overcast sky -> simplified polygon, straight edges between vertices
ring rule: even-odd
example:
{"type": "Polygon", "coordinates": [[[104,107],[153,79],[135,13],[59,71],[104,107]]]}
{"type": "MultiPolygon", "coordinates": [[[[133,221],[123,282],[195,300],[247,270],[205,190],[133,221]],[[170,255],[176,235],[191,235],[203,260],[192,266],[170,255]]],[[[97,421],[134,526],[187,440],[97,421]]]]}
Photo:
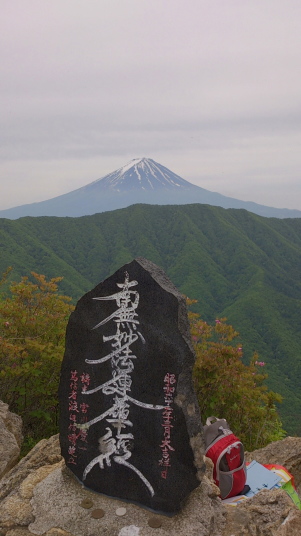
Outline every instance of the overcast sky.
{"type": "Polygon", "coordinates": [[[0,71],[1,120],[0,139],[0,209],[51,198],[85,185],[124,165],[131,159],[144,156],[152,158],[192,183],[229,196],[271,206],[301,209],[301,1],[296,0],[0,0],[0,71]]]}

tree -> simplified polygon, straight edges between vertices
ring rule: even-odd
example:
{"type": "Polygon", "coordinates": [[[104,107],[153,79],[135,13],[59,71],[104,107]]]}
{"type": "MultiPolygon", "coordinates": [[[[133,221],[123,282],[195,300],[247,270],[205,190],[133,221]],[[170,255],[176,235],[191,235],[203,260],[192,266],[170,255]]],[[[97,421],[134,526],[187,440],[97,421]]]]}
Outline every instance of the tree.
{"type": "MultiPolygon", "coordinates": [[[[196,361],[194,369],[194,382],[203,420],[212,415],[224,418],[228,421],[233,431],[242,441],[248,450],[262,447],[270,442],[283,438],[285,434],[276,409],[276,403],[281,402],[281,396],[268,390],[264,382],[268,375],[261,373],[266,363],[259,361],[257,353],[253,357],[249,365],[245,365],[242,360],[243,354],[242,346],[233,342],[235,338],[239,335],[232,326],[227,324],[225,318],[215,320],[215,325],[211,326],[199,318],[198,314],[189,312],[192,339],[196,355],[196,361]]],[[[196,302],[193,300],[188,300],[188,306],[196,302]]]]}
{"type": "Polygon", "coordinates": [[[57,432],[58,399],[57,394],[61,363],[64,351],[65,331],[67,320],[73,308],[71,304],[71,298],[59,294],[57,284],[62,278],[53,278],[47,281],[44,275],[40,275],[32,272],[33,282],[27,277],[23,277],[20,282],[10,285],[10,296],[0,300],[0,386],[1,398],[9,405],[11,410],[22,416],[25,436],[30,437],[36,440],[57,432]]]}

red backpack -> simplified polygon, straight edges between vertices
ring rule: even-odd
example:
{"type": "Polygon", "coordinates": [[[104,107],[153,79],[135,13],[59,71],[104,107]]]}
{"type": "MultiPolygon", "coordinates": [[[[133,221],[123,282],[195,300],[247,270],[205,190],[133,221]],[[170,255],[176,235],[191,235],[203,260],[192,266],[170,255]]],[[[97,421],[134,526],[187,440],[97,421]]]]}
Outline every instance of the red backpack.
{"type": "Polygon", "coordinates": [[[220,489],[221,498],[226,499],[241,494],[245,486],[247,473],[243,446],[241,442],[231,431],[228,424],[225,419],[219,419],[215,417],[208,418],[204,427],[205,451],[205,455],[213,461],[214,466],[213,473],[213,477],[216,484],[220,489]]]}

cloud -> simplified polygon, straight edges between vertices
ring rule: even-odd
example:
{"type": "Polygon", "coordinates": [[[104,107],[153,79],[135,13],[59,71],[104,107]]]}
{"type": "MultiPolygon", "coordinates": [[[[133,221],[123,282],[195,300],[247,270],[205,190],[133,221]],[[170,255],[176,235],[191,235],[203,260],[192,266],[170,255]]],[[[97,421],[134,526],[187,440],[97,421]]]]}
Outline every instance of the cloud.
{"type": "Polygon", "coordinates": [[[299,25],[301,10],[298,0],[254,0],[250,3],[233,0],[225,2],[198,0],[153,0],[149,3],[138,0],[90,0],[84,3],[79,0],[53,1],[47,4],[36,0],[10,2],[5,0],[0,24],[0,41],[2,52],[0,87],[2,128],[0,133],[1,181],[6,183],[0,202],[0,208],[47,198],[68,191],[71,183],[80,186],[102,176],[137,156],[149,156],[191,181],[224,194],[277,206],[281,206],[284,200],[289,208],[301,208],[298,185],[300,164],[301,73],[298,68],[301,43],[299,25]]]}

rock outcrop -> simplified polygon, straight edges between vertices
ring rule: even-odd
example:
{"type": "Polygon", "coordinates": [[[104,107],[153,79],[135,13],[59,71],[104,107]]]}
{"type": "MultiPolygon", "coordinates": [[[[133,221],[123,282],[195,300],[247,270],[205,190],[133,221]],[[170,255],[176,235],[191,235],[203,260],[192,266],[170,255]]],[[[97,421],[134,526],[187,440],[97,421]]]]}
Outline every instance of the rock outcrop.
{"type": "Polygon", "coordinates": [[[10,470],[0,482],[0,501],[3,501],[7,497],[15,493],[16,491],[29,476],[42,467],[49,466],[53,466],[62,460],[62,457],[60,451],[59,438],[58,434],[47,440],[43,438],[25,457],[21,459],[19,463],[10,470]]]}
{"type": "MultiPolygon", "coordinates": [[[[212,481],[212,463],[206,459],[206,473],[200,485],[190,495],[184,507],[179,514],[172,517],[155,514],[139,506],[94,493],[83,487],[65,466],[60,454],[58,435],[47,440],[43,440],[24,458],[0,481],[0,534],[4,536],[29,536],[33,534],[51,536],[91,536],[97,534],[103,534],[107,536],[150,536],[154,533],[158,536],[218,536],[299,536],[301,532],[301,511],[296,508],[287,494],[282,490],[262,491],[254,497],[235,507],[225,506],[218,496],[219,491],[212,481]]],[[[262,463],[279,463],[286,466],[298,483],[301,458],[300,446],[301,438],[287,438],[280,442],[276,442],[263,449],[248,454],[249,459],[255,459],[262,463]]]]}
{"type": "Polygon", "coordinates": [[[256,495],[251,499],[247,500],[235,507],[227,507],[227,521],[225,531],[222,536],[299,536],[301,533],[301,511],[294,507],[290,498],[284,490],[263,490],[256,495]]]}
{"type": "Polygon", "coordinates": [[[22,432],[22,419],[17,415],[9,411],[9,406],[0,400],[0,428],[1,432],[0,437],[0,478],[4,476],[16,463],[20,454],[20,450],[23,439],[22,432]]]}
{"type": "MultiPolygon", "coordinates": [[[[28,526],[34,519],[30,502],[32,498],[35,486],[57,467],[63,462],[60,453],[58,434],[47,440],[42,440],[15,466],[5,476],[0,482],[0,528],[4,534],[8,531],[24,528],[28,526]]],[[[14,534],[9,535],[14,536],[14,534]]]]}

